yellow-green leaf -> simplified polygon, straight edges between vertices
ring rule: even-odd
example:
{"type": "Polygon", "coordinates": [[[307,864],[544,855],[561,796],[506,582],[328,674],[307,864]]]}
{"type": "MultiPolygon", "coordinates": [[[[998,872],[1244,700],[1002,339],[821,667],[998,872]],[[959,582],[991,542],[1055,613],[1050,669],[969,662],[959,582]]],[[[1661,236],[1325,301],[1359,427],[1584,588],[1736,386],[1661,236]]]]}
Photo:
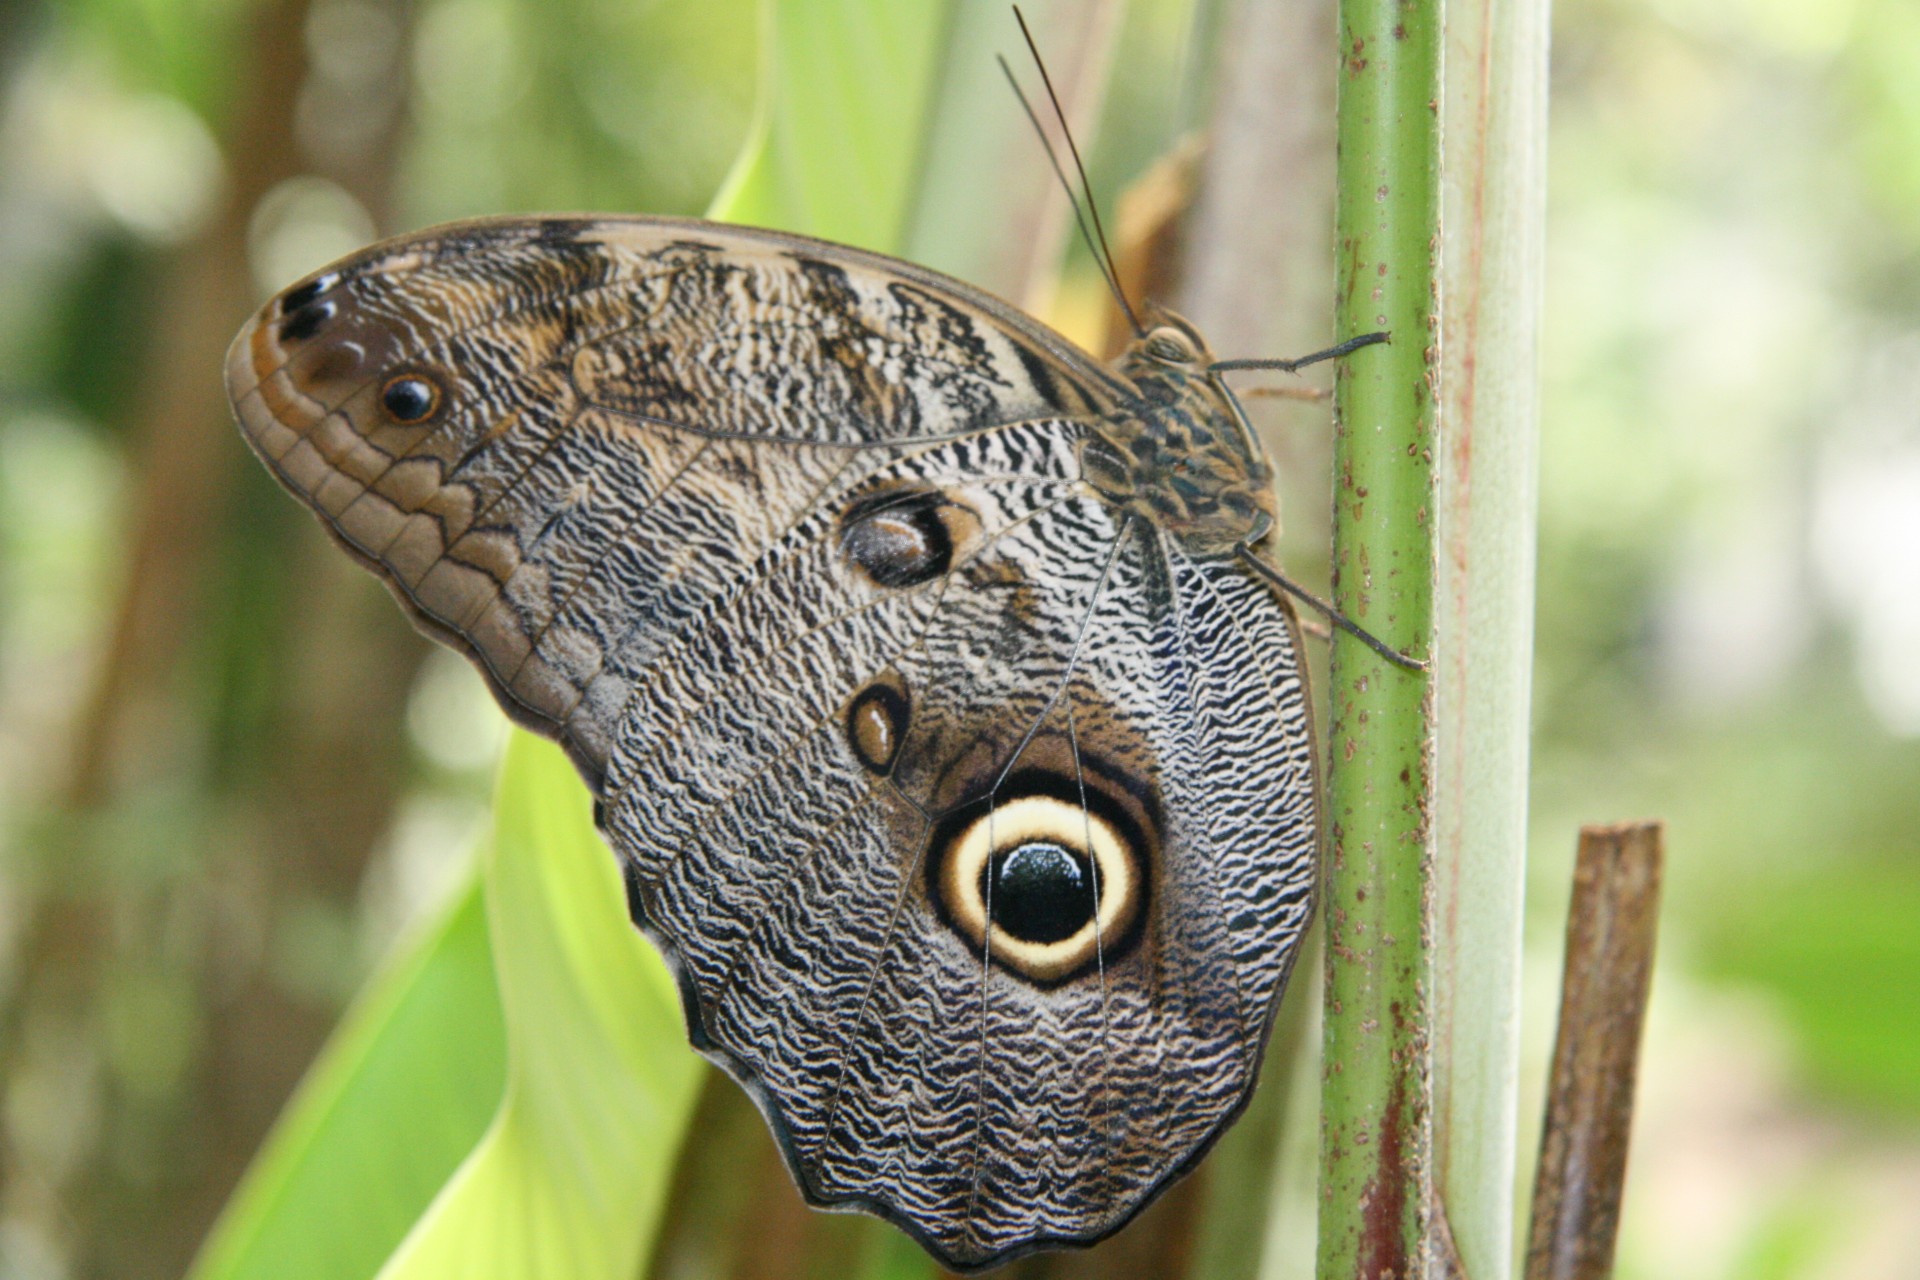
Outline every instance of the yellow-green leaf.
{"type": "Polygon", "coordinates": [[[510,1045],[506,1096],[489,1132],[381,1273],[383,1280],[413,1280],[450,1275],[485,1275],[495,1280],[634,1275],[652,1239],[703,1067],[686,1046],[673,979],[627,920],[617,867],[592,827],[588,796],[558,747],[516,733],[501,773],[493,838],[485,863],[486,896],[510,1045]]]}

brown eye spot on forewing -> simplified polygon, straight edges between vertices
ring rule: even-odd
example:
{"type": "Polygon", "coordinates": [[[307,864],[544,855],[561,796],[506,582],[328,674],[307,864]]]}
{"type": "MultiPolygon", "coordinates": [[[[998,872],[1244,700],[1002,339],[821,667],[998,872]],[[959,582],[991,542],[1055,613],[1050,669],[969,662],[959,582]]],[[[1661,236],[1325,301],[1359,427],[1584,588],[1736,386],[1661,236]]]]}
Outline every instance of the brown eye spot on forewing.
{"type": "Polygon", "coordinates": [[[845,719],[845,730],[850,747],[863,765],[874,774],[885,774],[890,769],[908,730],[910,715],[910,701],[904,684],[897,677],[885,676],[864,687],[848,704],[845,719]]]}
{"type": "Polygon", "coordinates": [[[894,489],[871,494],[855,502],[841,519],[841,545],[845,556],[870,580],[881,587],[902,588],[923,584],[947,573],[955,564],[960,548],[978,534],[979,522],[973,512],[935,489],[894,489]]]}

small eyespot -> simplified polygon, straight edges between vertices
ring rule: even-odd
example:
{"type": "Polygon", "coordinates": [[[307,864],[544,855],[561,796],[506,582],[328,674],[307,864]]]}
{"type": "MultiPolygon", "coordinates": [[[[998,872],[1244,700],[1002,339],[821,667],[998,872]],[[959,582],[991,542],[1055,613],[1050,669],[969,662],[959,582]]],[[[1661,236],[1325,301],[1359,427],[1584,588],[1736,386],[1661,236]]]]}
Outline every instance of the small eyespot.
{"type": "Polygon", "coordinates": [[[417,374],[406,374],[394,378],[387,382],[381,393],[381,403],[391,418],[401,425],[413,425],[424,421],[433,415],[440,403],[440,390],[431,380],[417,374]]]}
{"type": "Polygon", "coordinates": [[[955,539],[943,512],[946,502],[939,492],[912,490],[879,493],[857,503],[843,516],[842,551],[874,582],[882,587],[899,588],[921,585],[947,572],[954,560],[955,539]]]}
{"type": "Polygon", "coordinates": [[[339,277],[332,272],[315,277],[307,283],[287,291],[281,298],[280,309],[282,316],[290,316],[308,306],[339,282],[339,277]]]}
{"type": "Polygon", "coordinates": [[[1190,364],[1198,360],[1199,354],[1190,341],[1175,328],[1163,327],[1152,332],[1145,340],[1144,351],[1150,358],[1170,364],[1190,364]]]}
{"type": "Polygon", "coordinates": [[[278,336],[281,342],[302,342],[314,336],[336,313],[336,304],[331,300],[323,299],[304,306],[285,319],[279,327],[278,336]]]}
{"type": "Polygon", "coordinates": [[[860,762],[873,773],[886,775],[897,756],[908,727],[910,712],[909,702],[904,687],[884,678],[867,686],[849,703],[845,719],[845,728],[850,745],[860,762]]]}

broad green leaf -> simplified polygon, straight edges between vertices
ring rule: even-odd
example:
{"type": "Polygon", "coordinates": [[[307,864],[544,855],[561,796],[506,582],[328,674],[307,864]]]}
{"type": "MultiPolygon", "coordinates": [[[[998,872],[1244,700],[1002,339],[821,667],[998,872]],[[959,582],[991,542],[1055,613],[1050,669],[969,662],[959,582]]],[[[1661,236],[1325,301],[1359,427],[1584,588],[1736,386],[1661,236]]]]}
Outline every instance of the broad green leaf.
{"type": "Polygon", "coordinates": [[[661,961],[629,924],[617,867],[592,827],[588,796],[560,749],[543,741],[517,733],[509,747],[497,794],[495,830],[485,862],[486,899],[510,1044],[506,1096],[489,1132],[381,1273],[383,1280],[485,1275],[494,1280],[634,1276],[652,1238],[704,1067],[686,1046],[674,982],[661,961]]]}
{"type": "Polygon", "coordinates": [[[478,877],[471,875],[438,918],[403,945],[360,995],[283,1114],[189,1273],[192,1280],[346,1280],[373,1275],[484,1131],[506,1075],[505,1043],[478,877]]]}

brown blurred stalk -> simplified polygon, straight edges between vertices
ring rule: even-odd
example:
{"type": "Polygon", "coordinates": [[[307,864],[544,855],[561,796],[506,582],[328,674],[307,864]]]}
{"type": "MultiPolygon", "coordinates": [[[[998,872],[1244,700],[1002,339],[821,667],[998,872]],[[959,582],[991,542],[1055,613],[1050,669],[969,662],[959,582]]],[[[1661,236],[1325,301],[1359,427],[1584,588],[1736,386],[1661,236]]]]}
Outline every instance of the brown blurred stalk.
{"type": "MultiPolygon", "coordinates": [[[[401,718],[419,647],[374,592],[302,527],[316,554],[271,554],[294,520],[291,510],[250,501],[268,482],[248,466],[230,425],[219,373],[226,343],[259,298],[249,267],[249,225],[263,197],[287,179],[311,172],[333,180],[382,220],[389,199],[399,110],[353,150],[317,161],[306,153],[298,124],[317,0],[268,0],[249,12],[230,73],[239,86],[218,129],[226,162],[224,203],[205,229],[162,263],[128,417],[114,427],[131,452],[128,530],[120,593],[74,728],[53,847],[19,940],[21,982],[0,1024],[0,1085],[13,1102],[29,1072],[45,1072],[46,1043],[72,1033],[93,1065],[72,1064],[89,1097],[74,1114],[89,1116],[70,1168],[40,1168],[10,1125],[6,1135],[5,1198],[68,1253],[73,1276],[176,1276],[335,1016],[333,991],[290,988],[285,968],[289,922],[349,919],[368,853],[387,828],[403,773],[401,718]],[[129,990],[169,992],[168,1030],[187,1045],[181,1070],[131,1082],[117,1071],[110,1031],[129,990]],[[280,758],[325,762],[297,772],[274,767],[280,758]]],[[[403,36],[410,8],[395,0],[382,6],[403,36]]]]}
{"type": "Polygon", "coordinates": [[[1535,1186],[1526,1271],[1527,1280],[1605,1280],[1611,1273],[1624,1181],[1637,1063],[1652,970],[1664,851],[1662,823],[1647,822],[1582,829],[1569,917],[1559,1025],[1548,1091],[1546,1120],[1535,1186]]]}

